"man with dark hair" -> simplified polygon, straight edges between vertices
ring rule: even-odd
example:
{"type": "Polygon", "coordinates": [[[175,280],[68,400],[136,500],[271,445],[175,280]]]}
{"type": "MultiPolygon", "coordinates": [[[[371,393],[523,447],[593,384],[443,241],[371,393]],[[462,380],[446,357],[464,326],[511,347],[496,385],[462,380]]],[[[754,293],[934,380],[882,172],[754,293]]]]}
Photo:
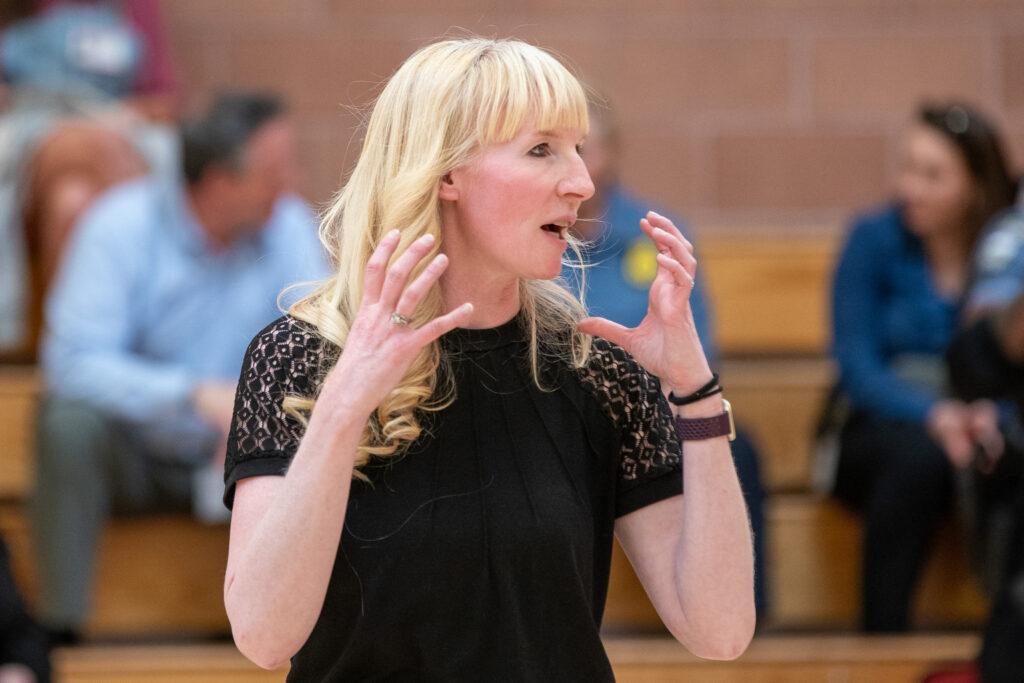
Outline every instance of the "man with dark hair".
{"type": "Polygon", "coordinates": [[[96,548],[103,525],[111,513],[194,509],[197,513],[220,508],[220,491],[208,491],[210,477],[220,477],[239,364],[249,339],[278,315],[277,296],[286,285],[322,277],[327,271],[312,212],[291,192],[297,175],[292,128],[279,101],[263,95],[238,94],[219,98],[204,117],[182,127],[184,185],[152,177],[120,185],[96,200],[77,225],[60,273],[47,301],[47,328],[41,357],[47,392],[38,421],[36,490],[32,508],[32,524],[39,571],[41,622],[62,641],[73,640],[87,617],[96,548]]]}

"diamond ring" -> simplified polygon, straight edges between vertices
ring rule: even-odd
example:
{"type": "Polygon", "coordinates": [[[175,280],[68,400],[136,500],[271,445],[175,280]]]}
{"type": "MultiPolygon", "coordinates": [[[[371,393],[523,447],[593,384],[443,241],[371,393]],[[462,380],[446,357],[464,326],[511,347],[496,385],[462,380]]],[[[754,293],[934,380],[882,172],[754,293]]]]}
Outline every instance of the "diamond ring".
{"type": "Polygon", "coordinates": [[[391,314],[390,318],[390,322],[395,325],[406,326],[412,321],[396,311],[391,314]]]}

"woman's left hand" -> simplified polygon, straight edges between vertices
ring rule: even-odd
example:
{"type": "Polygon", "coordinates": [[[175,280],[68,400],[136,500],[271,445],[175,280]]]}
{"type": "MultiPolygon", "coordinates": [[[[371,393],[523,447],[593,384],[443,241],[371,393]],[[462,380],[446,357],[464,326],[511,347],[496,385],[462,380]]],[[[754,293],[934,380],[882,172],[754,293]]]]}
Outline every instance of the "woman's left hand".
{"type": "Polygon", "coordinates": [[[647,314],[636,328],[628,328],[603,318],[589,317],[579,322],[578,329],[582,332],[604,338],[624,348],[647,370],[659,378],[664,386],[678,394],[689,394],[710,380],[711,373],[695,327],[689,300],[694,284],[697,264],[691,244],[668,218],[651,211],[640,222],[641,228],[657,247],[657,272],[649,291],[649,300],[647,314]]]}

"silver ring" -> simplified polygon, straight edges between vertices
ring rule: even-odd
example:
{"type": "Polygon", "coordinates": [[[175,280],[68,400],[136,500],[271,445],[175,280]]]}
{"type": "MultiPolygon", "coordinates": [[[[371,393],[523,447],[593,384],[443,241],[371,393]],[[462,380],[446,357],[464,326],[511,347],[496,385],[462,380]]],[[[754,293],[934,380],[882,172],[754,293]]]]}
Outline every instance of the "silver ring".
{"type": "Polygon", "coordinates": [[[390,322],[395,325],[406,326],[412,321],[396,311],[391,314],[390,318],[390,322]]]}

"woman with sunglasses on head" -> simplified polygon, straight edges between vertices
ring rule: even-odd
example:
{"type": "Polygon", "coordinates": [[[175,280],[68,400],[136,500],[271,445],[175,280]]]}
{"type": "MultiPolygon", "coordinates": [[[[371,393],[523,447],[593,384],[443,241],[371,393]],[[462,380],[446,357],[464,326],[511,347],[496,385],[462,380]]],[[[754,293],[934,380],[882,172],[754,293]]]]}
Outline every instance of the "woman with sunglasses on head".
{"type": "Polygon", "coordinates": [[[833,353],[840,371],[840,387],[852,410],[841,432],[835,495],[864,513],[862,608],[864,630],[875,632],[907,630],[912,596],[937,526],[951,505],[954,469],[969,467],[977,456],[993,462],[1003,451],[994,403],[984,401],[966,403],[949,398],[943,355],[957,325],[975,243],[987,220],[1012,202],[1015,191],[994,126],[965,104],[923,107],[907,133],[894,204],[857,219],[840,256],[833,287],[833,353]]]}
{"type": "Polygon", "coordinates": [[[227,609],[239,649],[261,666],[276,667],[291,658],[293,680],[613,680],[599,634],[614,532],[621,541],[667,627],[688,648],[706,658],[734,658],[744,650],[753,633],[752,554],[748,522],[729,452],[727,407],[701,349],[687,302],[696,268],[690,245],[669,221],[652,212],[641,224],[661,253],[647,317],[633,330],[585,315],[579,302],[556,283],[570,227],[593,187],[578,152],[587,132],[587,104],[580,83],[549,54],[519,41],[469,39],[438,42],[413,54],[392,77],[373,106],[358,162],[323,222],[322,235],[338,273],[255,338],[244,361],[227,461],[226,502],[234,507],[225,591],[227,609]]]}

